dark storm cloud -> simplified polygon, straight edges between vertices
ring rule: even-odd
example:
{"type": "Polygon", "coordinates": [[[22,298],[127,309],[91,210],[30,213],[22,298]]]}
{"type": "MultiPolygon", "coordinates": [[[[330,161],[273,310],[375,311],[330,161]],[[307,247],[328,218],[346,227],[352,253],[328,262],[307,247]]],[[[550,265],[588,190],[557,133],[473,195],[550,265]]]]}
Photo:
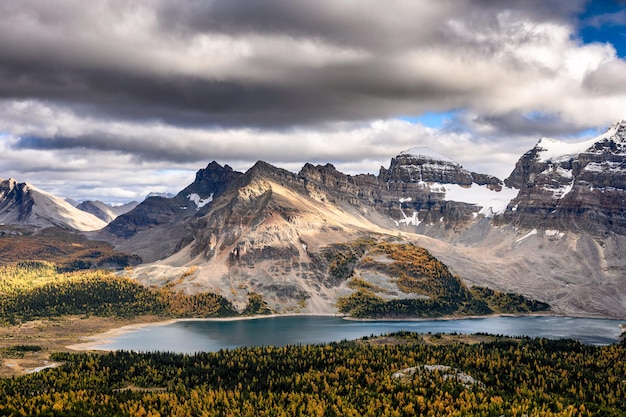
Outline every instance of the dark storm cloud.
{"type": "MultiPolygon", "coordinates": [[[[469,105],[490,87],[483,85],[456,85],[448,79],[437,80],[437,72],[448,73],[449,68],[414,70],[420,63],[420,55],[439,54],[443,65],[447,56],[468,61],[493,57],[501,48],[501,39],[486,37],[473,39],[450,29],[450,21],[462,20],[466,32],[489,29],[500,31],[501,2],[479,1],[464,3],[455,2],[293,1],[276,0],[254,1],[92,2],[39,2],[27,1],[5,1],[0,9],[0,97],[56,100],[79,111],[95,115],[132,120],[162,120],[168,123],[215,126],[289,126],[295,124],[313,124],[336,120],[360,120],[469,105]],[[208,46],[201,57],[195,56],[194,42],[223,42],[226,46],[208,46]],[[311,61],[298,60],[297,53],[310,54],[311,61]],[[248,50],[236,55],[237,45],[248,50]],[[409,56],[414,50],[421,50],[417,57],[409,56]],[[184,66],[195,59],[191,69],[184,66]],[[341,58],[343,52],[354,57],[341,58]],[[283,46],[286,50],[270,50],[283,46]]],[[[545,21],[552,16],[566,17],[572,10],[562,11],[562,2],[521,1],[507,2],[507,8],[545,21]]],[[[532,42],[536,33],[516,33],[514,42],[532,42]]],[[[515,57],[505,58],[513,69],[526,64],[515,57]]],[[[578,2],[568,2],[569,9],[575,9],[578,2]]]]}
{"type": "Polygon", "coordinates": [[[475,118],[470,125],[464,125],[463,129],[467,131],[471,129],[472,125],[477,126],[487,126],[499,136],[503,130],[512,136],[557,137],[563,137],[575,133],[579,130],[585,130],[584,128],[573,125],[564,120],[557,114],[553,114],[537,112],[524,113],[516,112],[496,115],[485,115],[475,118]]]}
{"type": "MultiPolygon", "coordinates": [[[[589,127],[607,124],[624,115],[624,63],[609,43],[584,44],[578,34],[579,18],[591,3],[584,0],[437,0],[179,0],[5,0],[0,3],[0,153],[0,176],[36,171],[46,178],[58,178],[54,172],[91,170],[90,176],[126,184],[125,193],[131,188],[128,171],[153,170],[144,177],[161,179],[155,172],[183,164],[190,172],[214,159],[245,168],[260,159],[298,169],[305,161],[337,162],[355,171],[374,172],[398,152],[417,145],[431,146],[462,162],[465,157],[505,171],[518,152],[535,143],[537,136],[566,134],[589,127]],[[414,120],[425,112],[447,112],[453,109],[459,114],[442,129],[434,130],[399,119],[414,120]]],[[[594,22],[619,23],[622,14],[599,15],[594,22]]],[[[143,195],[147,179],[133,193],[143,195]]]]}

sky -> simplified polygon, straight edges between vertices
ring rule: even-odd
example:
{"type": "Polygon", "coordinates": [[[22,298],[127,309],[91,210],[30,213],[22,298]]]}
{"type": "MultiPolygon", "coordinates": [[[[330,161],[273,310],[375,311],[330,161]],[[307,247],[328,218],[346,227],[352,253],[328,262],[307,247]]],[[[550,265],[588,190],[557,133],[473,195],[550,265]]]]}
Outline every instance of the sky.
{"type": "Polygon", "coordinates": [[[376,173],[401,151],[417,146],[428,146],[474,171],[507,178],[518,158],[544,136],[577,142],[603,132],[613,123],[626,118],[626,1],[569,0],[176,0],[3,0],[0,4],[0,178],[16,178],[63,197],[119,203],[142,199],[150,192],[177,192],[193,181],[195,172],[214,160],[244,172],[259,159],[297,173],[304,163],[332,164],[345,173],[376,173]]]}

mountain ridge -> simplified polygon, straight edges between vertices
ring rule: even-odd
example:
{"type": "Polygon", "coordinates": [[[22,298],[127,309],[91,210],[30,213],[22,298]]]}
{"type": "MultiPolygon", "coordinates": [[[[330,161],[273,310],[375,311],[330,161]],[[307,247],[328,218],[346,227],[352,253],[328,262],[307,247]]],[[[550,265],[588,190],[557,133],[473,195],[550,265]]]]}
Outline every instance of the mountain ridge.
{"type": "Polygon", "coordinates": [[[132,269],[132,276],[147,285],[176,285],[185,292],[215,291],[242,307],[251,292],[261,294],[276,312],[335,313],[335,301],[353,291],[346,283],[329,280],[329,266],[322,255],[329,245],[366,237],[399,239],[428,249],[472,286],[488,286],[497,291],[514,292],[552,304],[558,313],[610,317],[626,317],[626,262],[621,249],[626,243],[622,181],[626,181],[625,122],[617,123],[605,134],[577,146],[543,138],[521,157],[511,175],[504,181],[490,175],[471,172],[449,158],[425,148],[412,148],[393,157],[388,168],[381,167],[379,174],[348,175],[337,170],[332,164],[318,165],[307,163],[296,173],[259,161],[244,173],[213,161],[197,172],[195,180],[171,198],[151,197],[90,236],[113,243],[116,250],[139,255],[145,263],[132,269]]]}

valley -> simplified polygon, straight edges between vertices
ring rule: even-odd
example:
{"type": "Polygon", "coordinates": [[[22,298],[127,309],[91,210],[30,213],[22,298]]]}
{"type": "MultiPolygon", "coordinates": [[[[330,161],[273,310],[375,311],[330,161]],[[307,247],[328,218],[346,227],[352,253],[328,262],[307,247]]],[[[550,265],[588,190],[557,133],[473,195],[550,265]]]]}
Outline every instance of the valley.
{"type": "MultiPolygon", "coordinates": [[[[83,410],[103,415],[144,411],[165,412],[170,408],[154,405],[166,396],[173,409],[186,409],[199,396],[214,410],[230,410],[237,402],[216,406],[216,398],[244,397],[260,406],[280,410],[284,405],[272,393],[276,383],[309,390],[301,401],[291,398],[290,404],[314,404],[323,411],[323,401],[350,401],[340,412],[363,414],[375,404],[357,395],[377,381],[397,396],[422,395],[420,410],[432,413],[442,408],[464,414],[526,410],[547,415],[594,414],[618,415],[624,387],[613,371],[620,372],[623,342],[597,348],[576,342],[541,339],[402,333],[375,338],[300,346],[223,348],[206,360],[229,358],[220,381],[241,381],[242,386],[197,388],[200,381],[191,370],[202,352],[189,356],[120,353],[76,354],[73,349],[101,348],[95,340],[85,346],[86,337],[120,336],[116,329],[183,318],[244,318],[274,315],[322,315],[371,320],[405,320],[535,314],[614,318],[626,318],[623,213],[621,182],[598,174],[616,175],[615,160],[622,158],[621,147],[606,143],[626,140],[626,122],[590,144],[586,152],[563,159],[541,141],[533,151],[524,155],[507,181],[465,170],[452,160],[425,148],[414,148],[392,159],[389,169],[381,168],[380,176],[343,174],[330,165],[306,165],[296,174],[260,161],[244,174],[214,162],[197,172],[195,181],[172,197],[153,196],[113,214],[100,204],[82,204],[101,218],[64,203],[57,207],[58,198],[12,180],[2,182],[0,241],[0,359],[0,391],[8,395],[4,410],[83,410]],[[428,365],[421,359],[390,363],[363,376],[349,363],[341,371],[357,382],[332,389],[335,365],[309,357],[315,351],[325,357],[336,350],[336,358],[372,361],[371,355],[428,355],[428,365]],[[259,363],[254,371],[268,378],[248,380],[241,368],[269,358],[300,380],[281,381],[259,363]],[[522,352],[536,362],[540,357],[551,382],[548,397],[541,382],[523,385],[537,374],[520,363],[522,352]],[[90,370],[82,376],[85,387],[64,388],[67,380],[77,380],[75,366],[90,370]],[[430,391],[412,392],[410,378],[441,387],[430,391]],[[484,364],[498,363],[498,372],[519,382],[502,384],[484,364]],[[285,356],[287,352],[316,372],[301,374],[285,356]],[[577,356],[579,365],[555,360],[554,352],[577,356]],[[577,161],[599,164],[590,177],[577,161]],[[601,395],[595,388],[597,378],[610,378],[601,395]],[[325,398],[313,394],[319,383],[327,384],[325,398]],[[448,403],[442,400],[453,394],[468,401],[448,403]],[[598,198],[597,188],[606,182],[605,198],[598,198]],[[593,362],[594,373],[578,377],[593,362]],[[555,175],[570,179],[566,189],[555,175]],[[449,382],[450,375],[464,375],[456,382],[449,382]],[[480,381],[479,389],[462,381],[480,381]],[[259,398],[256,393],[261,388],[269,397],[259,398]],[[33,400],[21,400],[24,389],[33,400]],[[54,390],[55,404],[46,401],[54,390]],[[110,222],[96,231],[92,225],[110,222]],[[575,380],[577,392],[567,389],[575,380]],[[474,359],[459,361],[464,354],[474,359]]],[[[376,397],[397,412],[415,411],[416,403],[397,404],[377,391],[376,397]]]]}
{"type": "Polygon", "coordinates": [[[456,1],[334,1],[0,0],[0,417],[190,417],[466,417],[626,417],[626,0],[456,1]]]}

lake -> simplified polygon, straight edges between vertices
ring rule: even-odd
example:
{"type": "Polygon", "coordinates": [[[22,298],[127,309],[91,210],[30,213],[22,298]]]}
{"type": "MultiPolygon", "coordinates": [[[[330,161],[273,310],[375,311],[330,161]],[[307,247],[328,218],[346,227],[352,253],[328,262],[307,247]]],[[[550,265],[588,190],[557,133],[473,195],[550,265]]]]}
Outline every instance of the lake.
{"type": "Polygon", "coordinates": [[[286,316],[227,321],[217,320],[184,320],[162,325],[140,327],[130,332],[108,339],[109,343],[98,345],[94,349],[148,351],[166,351],[182,353],[192,353],[200,351],[215,351],[245,346],[311,344],[354,339],[404,330],[421,333],[488,333],[497,335],[576,339],[586,344],[602,345],[616,342],[621,331],[619,325],[625,321],[616,320],[546,316],[473,318],[449,320],[403,321],[361,321],[345,320],[339,317],[323,316],[286,316]]]}

